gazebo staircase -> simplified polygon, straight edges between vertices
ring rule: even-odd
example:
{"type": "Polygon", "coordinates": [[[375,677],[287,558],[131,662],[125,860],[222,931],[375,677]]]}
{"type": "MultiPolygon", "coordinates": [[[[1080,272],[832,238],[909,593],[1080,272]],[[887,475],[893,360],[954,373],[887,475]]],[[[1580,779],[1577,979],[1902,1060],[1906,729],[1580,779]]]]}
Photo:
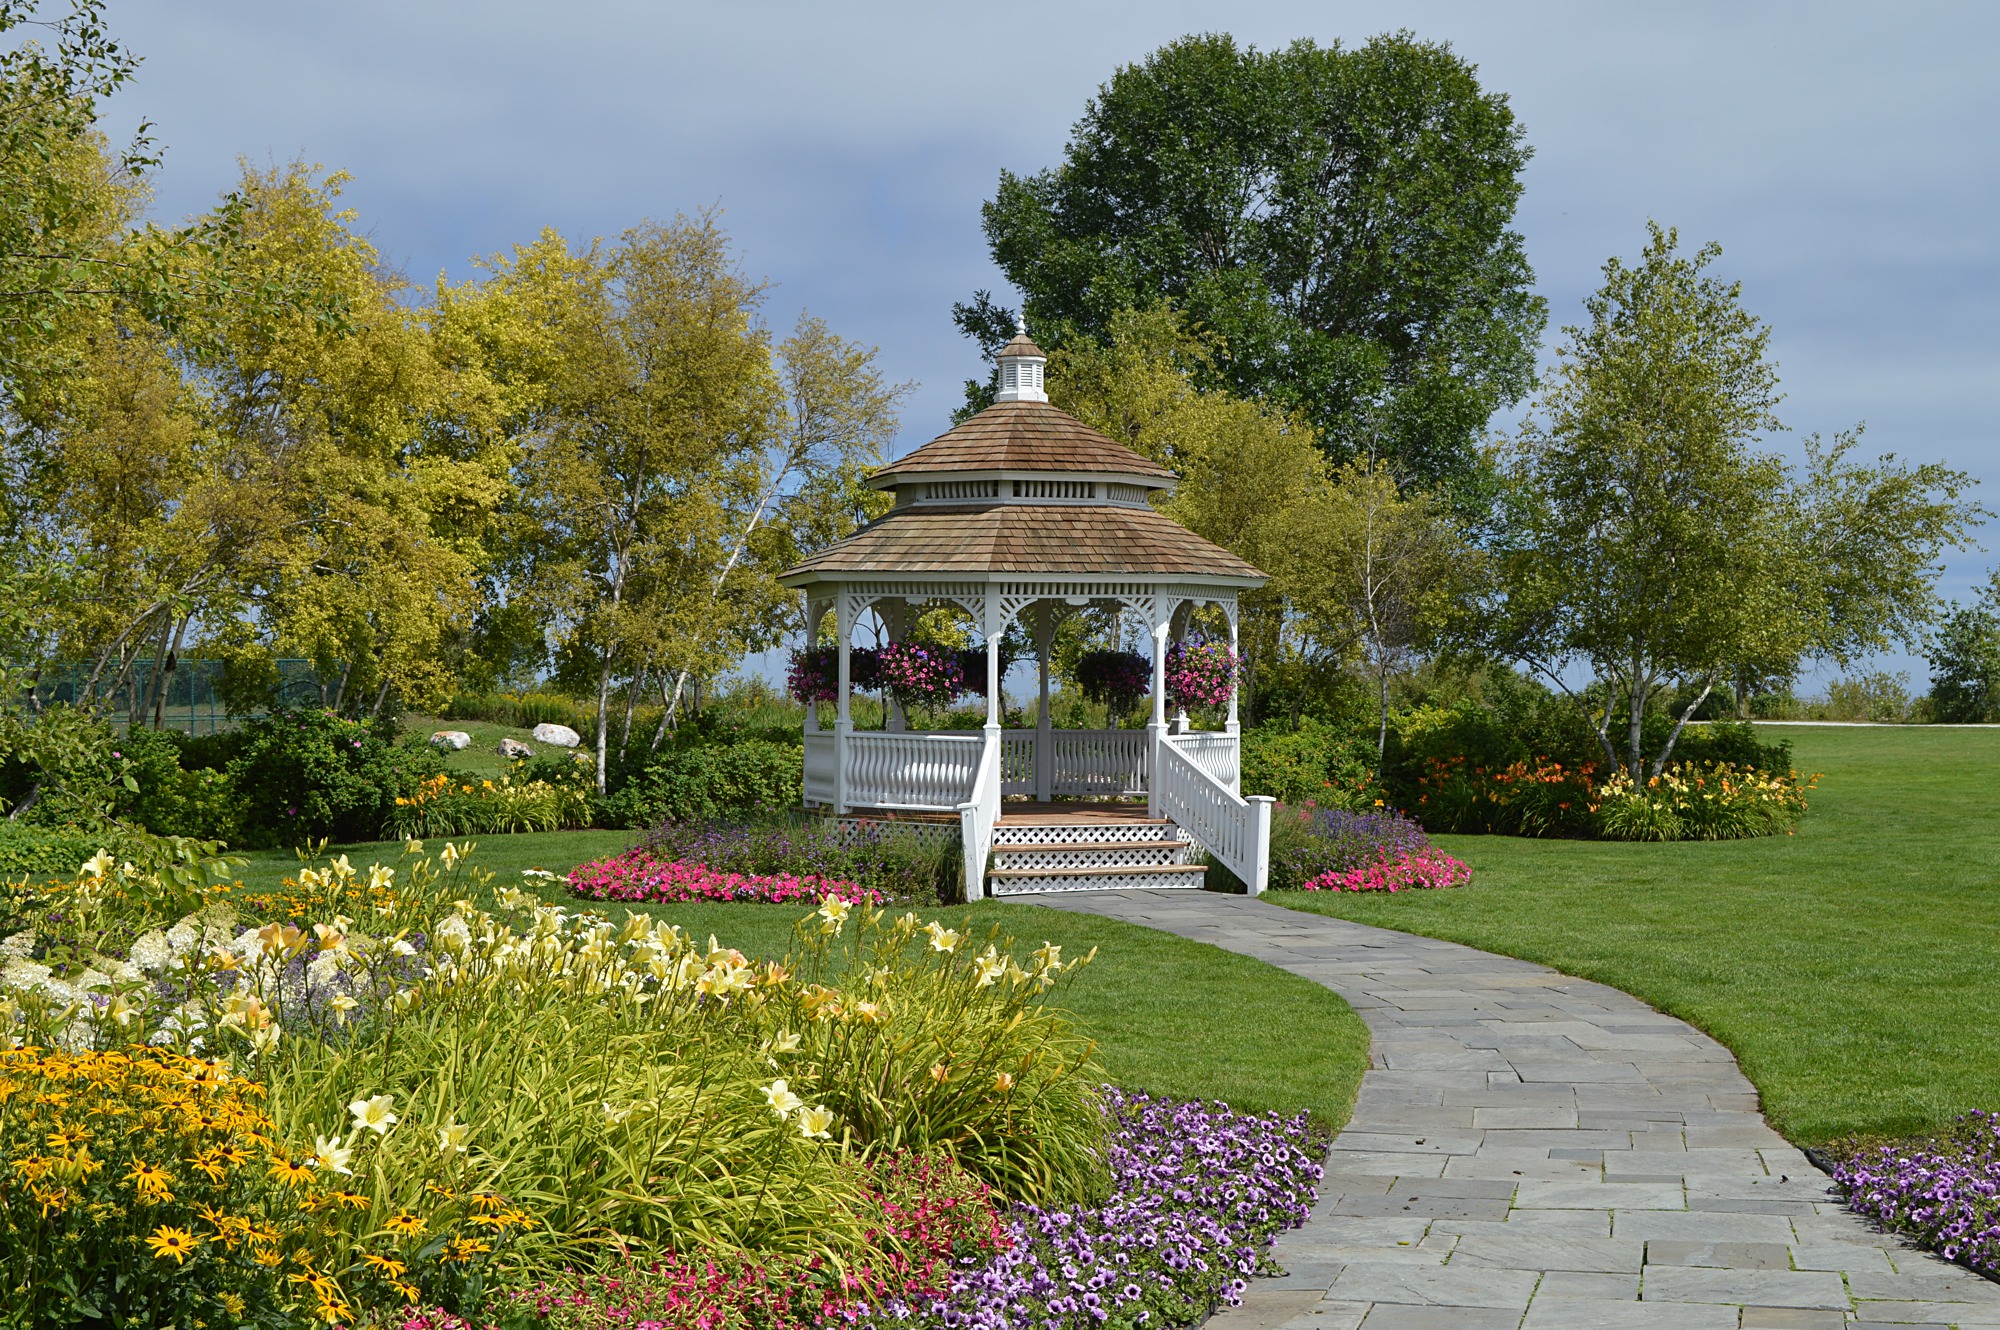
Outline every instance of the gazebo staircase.
{"type": "Polygon", "coordinates": [[[1206,868],[1194,860],[1195,843],[1170,819],[1145,817],[1142,812],[1124,816],[1065,816],[1060,813],[1002,816],[995,829],[986,878],[988,895],[1006,897],[1047,892],[1125,888],[1203,888],[1206,868]]]}

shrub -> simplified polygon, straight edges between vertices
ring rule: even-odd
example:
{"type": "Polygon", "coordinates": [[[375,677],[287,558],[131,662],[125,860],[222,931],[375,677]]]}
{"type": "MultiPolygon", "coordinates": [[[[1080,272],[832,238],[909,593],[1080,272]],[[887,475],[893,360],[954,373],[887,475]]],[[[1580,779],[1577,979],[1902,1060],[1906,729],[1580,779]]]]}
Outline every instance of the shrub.
{"type": "Polygon", "coordinates": [[[1245,793],[1269,795],[1285,803],[1299,805],[1310,803],[1359,809],[1372,807],[1382,793],[1374,778],[1375,749],[1373,743],[1356,734],[1308,718],[1294,728],[1279,723],[1244,730],[1241,739],[1242,787],[1245,793]]]}
{"type": "Polygon", "coordinates": [[[1447,833],[1504,834],[1535,836],[1594,834],[1596,767],[1588,763],[1572,767],[1553,761],[1514,761],[1494,770],[1459,758],[1430,757],[1417,780],[1412,811],[1430,830],[1447,833]]]}
{"type": "Polygon", "coordinates": [[[1633,841],[1722,840],[1790,832],[1807,808],[1806,796],[1818,777],[1800,779],[1796,772],[1781,776],[1719,763],[1703,766],[1679,762],[1641,786],[1621,771],[1597,791],[1597,820],[1600,834],[1609,839],[1633,841]]]}
{"type": "Polygon", "coordinates": [[[246,843],[299,845],[320,838],[348,841],[375,839],[389,825],[396,795],[443,771],[443,759],[421,741],[392,742],[388,729],[340,717],[328,709],[279,711],[246,725],[242,753],[230,764],[229,779],[243,795],[246,843]]]}
{"type": "Polygon", "coordinates": [[[492,723],[518,729],[530,729],[541,723],[565,724],[581,733],[588,733],[594,721],[594,713],[572,698],[551,691],[521,693],[463,693],[455,695],[442,713],[443,719],[492,723]]]}
{"type": "Polygon", "coordinates": [[[798,807],[803,798],[803,748],[759,739],[747,739],[732,743],[666,748],[648,755],[641,765],[609,799],[600,802],[596,812],[604,825],[638,827],[665,820],[679,821],[712,819],[761,810],[775,811],[798,807]]]}
{"type": "Polygon", "coordinates": [[[139,825],[154,834],[233,842],[241,838],[246,801],[224,771],[205,766],[189,766],[183,759],[193,746],[178,732],[139,729],[122,737],[117,751],[128,760],[138,788],[119,797],[115,806],[119,819],[139,825]]]}

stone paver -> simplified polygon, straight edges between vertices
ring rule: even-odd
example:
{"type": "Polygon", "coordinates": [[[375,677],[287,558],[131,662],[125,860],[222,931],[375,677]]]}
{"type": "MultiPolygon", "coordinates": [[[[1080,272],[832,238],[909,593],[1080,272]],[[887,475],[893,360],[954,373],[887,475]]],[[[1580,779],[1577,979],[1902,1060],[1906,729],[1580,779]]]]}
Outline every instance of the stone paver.
{"type": "Polygon", "coordinates": [[[1335,1142],[1312,1220],[1280,1238],[1274,1255],[1289,1274],[1253,1283],[1241,1306],[1216,1315],[1211,1330],[1829,1330],[2000,1327],[2000,1287],[1874,1230],[1833,1202],[1828,1179],[1762,1121],[1755,1092],[1725,1047],[1617,990],[1470,948],[1208,892],[1118,891],[1025,897],[1030,902],[1143,924],[1259,958],[1338,991],[1370,1026],[1373,1050],[1351,1121],[1335,1142]]]}

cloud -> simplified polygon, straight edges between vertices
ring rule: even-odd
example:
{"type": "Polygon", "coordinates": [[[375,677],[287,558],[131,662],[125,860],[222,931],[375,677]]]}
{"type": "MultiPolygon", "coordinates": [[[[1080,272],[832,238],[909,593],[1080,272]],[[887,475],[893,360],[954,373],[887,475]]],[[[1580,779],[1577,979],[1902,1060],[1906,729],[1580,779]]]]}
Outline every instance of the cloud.
{"type": "MultiPolygon", "coordinates": [[[[169,150],[157,197],[169,216],[204,208],[234,178],[236,158],[319,161],[356,174],[348,196],[385,255],[420,281],[555,225],[574,237],[613,234],[638,220],[721,203],[749,271],[772,278],[774,324],[808,306],[846,334],[880,344],[888,374],[922,381],[905,414],[904,448],[940,432],[977,357],[949,326],[950,302],[1001,283],[985,252],[978,212],[1002,168],[1031,172],[1055,163],[1084,102],[1113,70],[1182,33],[1223,27],[1262,47],[1301,37],[1351,43],[1399,27],[1452,42],[1515,107],[1535,148],[1519,220],[1555,325],[1574,320],[1607,255],[1636,253],[1649,216],[1724,245],[1723,271],[1744,281],[1746,302],[1772,325],[1793,428],[1829,432],[1866,417],[1872,444],[1912,458],[1942,458],[1995,482],[1991,370],[2000,347],[1995,229],[2000,88],[1988,75],[2000,11],[1976,3],[1893,10],[1869,4],[1612,6],[1409,3],[868,5],[418,2],[276,5],[236,0],[117,5],[113,25],[148,61],[115,108],[126,124],[150,117],[169,150]]],[[[1983,576],[1984,554],[1954,559],[1946,587],[1960,593],[1983,576]]]]}

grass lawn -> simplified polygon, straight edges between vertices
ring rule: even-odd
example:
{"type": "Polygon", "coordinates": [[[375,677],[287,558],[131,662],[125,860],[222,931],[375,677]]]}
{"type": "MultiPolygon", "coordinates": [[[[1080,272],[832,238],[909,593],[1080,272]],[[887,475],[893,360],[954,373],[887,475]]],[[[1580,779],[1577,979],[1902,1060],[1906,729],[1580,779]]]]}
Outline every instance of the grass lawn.
{"type": "MultiPolygon", "coordinates": [[[[1311,1112],[1330,1128],[1344,1124],[1368,1056],[1367,1030],[1343,1000],[1322,986],[1250,958],[1139,926],[1020,903],[991,903],[921,911],[983,940],[992,928],[1030,948],[1051,940],[1070,958],[1100,947],[1099,960],[1079,972],[1061,998],[1099,1041],[1101,1059],[1114,1082],[1170,1095],[1221,1099],[1244,1111],[1311,1112]]],[[[495,886],[520,882],[520,869],[536,867],[562,872],[587,859],[618,852],[637,836],[629,831],[579,831],[483,837],[472,861],[496,872],[495,886]]],[[[637,907],[705,939],[710,935],[749,954],[776,957],[787,951],[797,908],[753,905],[699,904],[637,907]]],[[[248,884],[273,885],[298,866],[295,854],[265,851],[253,856],[241,876],[248,884]]],[[[328,854],[346,852],[357,867],[398,860],[401,842],[330,847],[328,854]]],[[[576,907],[580,903],[557,885],[538,890],[544,898],[576,907]]]]}
{"type": "Polygon", "coordinates": [[[1736,1052],[1775,1126],[1797,1144],[1816,1144],[1851,1132],[1902,1135],[1936,1128],[1965,1110],[2000,1106],[2000,731],[1892,727],[1783,729],[1800,769],[1824,774],[1797,836],[1715,844],[1648,845],[1446,836],[1438,842],[1473,865],[1474,881],[1467,889],[1373,897],[1280,893],[1270,898],[1285,905],[1447,939],[1543,963],[1622,989],[1704,1029],[1736,1052]]]}

